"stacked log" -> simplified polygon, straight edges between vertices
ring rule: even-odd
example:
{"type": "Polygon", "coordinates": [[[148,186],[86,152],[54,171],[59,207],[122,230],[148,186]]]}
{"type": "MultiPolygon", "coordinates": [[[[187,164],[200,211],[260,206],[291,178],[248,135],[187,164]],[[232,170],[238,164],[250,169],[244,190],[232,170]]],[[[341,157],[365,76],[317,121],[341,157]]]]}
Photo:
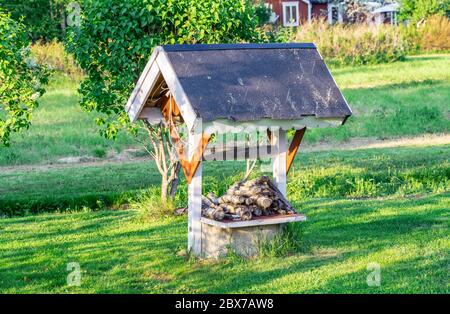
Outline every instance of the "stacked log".
{"type": "Polygon", "coordinates": [[[260,178],[236,183],[231,186],[223,196],[217,198],[214,194],[210,193],[206,196],[202,196],[202,215],[208,218],[216,220],[230,219],[233,220],[250,220],[254,217],[263,216],[293,214],[297,212],[295,210],[278,189],[274,183],[266,176],[260,178]]]}

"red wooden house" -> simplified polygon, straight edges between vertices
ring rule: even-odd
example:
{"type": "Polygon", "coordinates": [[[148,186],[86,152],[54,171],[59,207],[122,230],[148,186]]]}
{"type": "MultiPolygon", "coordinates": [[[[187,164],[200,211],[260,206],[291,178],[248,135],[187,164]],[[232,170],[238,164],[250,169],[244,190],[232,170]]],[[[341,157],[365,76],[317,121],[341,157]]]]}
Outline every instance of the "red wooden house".
{"type": "Polygon", "coordinates": [[[298,26],[303,23],[320,18],[327,20],[330,24],[343,21],[343,10],[338,1],[334,0],[266,0],[266,5],[271,8],[273,13],[272,22],[281,24],[284,26],[298,26]]]}

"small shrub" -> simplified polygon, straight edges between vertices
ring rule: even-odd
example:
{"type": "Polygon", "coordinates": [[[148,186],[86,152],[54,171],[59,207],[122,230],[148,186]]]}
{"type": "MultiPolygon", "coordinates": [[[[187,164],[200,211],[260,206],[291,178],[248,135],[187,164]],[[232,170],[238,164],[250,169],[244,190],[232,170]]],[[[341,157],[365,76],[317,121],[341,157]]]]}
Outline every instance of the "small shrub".
{"type": "Polygon", "coordinates": [[[99,148],[95,148],[93,152],[93,155],[98,158],[102,158],[106,156],[106,152],[105,148],[101,147],[97,147],[99,148]]]}
{"type": "Polygon", "coordinates": [[[258,257],[263,258],[268,258],[285,256],[299,251],[304,251],[306,248],[306,243],[303,243],[303,236],[302,229],[294,224],[288,224],[284,226],[283,233],[275,236],[271,239],[261,238],[256,244],[258,251],[258,257]]]}
{"type": "Polygon", "coordinates": [[[450,19],[444,16],[438,15],[434,15],[427,20],[423,25],[419,27],[420,40],[419,44],[422,50],[427,51],[437,51],[450,50],[450,19]]]}
{"type": "Polygon", "coordinates": [[[316,20],[310,23],[307,23],[299,27],[295,31],[289,30],[281,30],[279,35],[276,36],[278,41],[313,42],[316,44],[321,54],[327,61],[338,64],[350,64],[354,65],[390,62],[403,59],[407,52],[408,45],[400,35],[398,28],[387,25],[377,26],[370,26],[363,24],[356,24],[344,25],[340,24],[331,26],[326,21],[320,20],[316,20]]]}
{"type": "Polygon", "coordinates": [[[77,65],[74,60],[73,56],[65,51],[62,43],[56,41],[46,42],[47,43],[40,41],[31,46],[31,55],[35,58],[37,63],[41,65],[45,66],[54,71],[59,71],[63,73],[69,77],[74,80],[81,80],[83,77],[83,72],[77,65]]]}
{"type": "Polygon", "coordinates": [[[0,7],[0,145],[9,146],[12,134],[28,129],[31,124],[32,114],[39,104],[37,100],[45,91],[43,87],[47,82],[48,70],[35,64],[30,59],[29,42],[24,25],[20,22],[14,21],[9,14],[4,13],[0,7]]]}
{"type": "Polygon", "coordinates": [[[351,183],[353,186],[353,190],[350,191],[349,196],[354,197],[368,197],[376,195],[378,191],[379,190],[377,185],[374,181],[373,179],[365,180],[367,179],[361,178],[355,178],[355,181],[351,183]]]}
{"type": "Polygon", "coordinates": [[[158,220],[162,218],[167,218],[173,216],[173,212],[175,208],[174,202],[169,201],[162,203],[160,195],[160,189],[157,187],[152,187],[144,192],[131,202],[130,208],[137,209],[141,218],[152,221],[154,220],[158,220]]]}
{"type": "Polygon", "coordinates": [[[256,2],[254,7],[255,9],[255,16],[257,17],[259,25],[262,25],[269,22],[270,17],[272,13],[272,10],[266,6],[264,2],[259,0],[259,1],[256,2]]]}

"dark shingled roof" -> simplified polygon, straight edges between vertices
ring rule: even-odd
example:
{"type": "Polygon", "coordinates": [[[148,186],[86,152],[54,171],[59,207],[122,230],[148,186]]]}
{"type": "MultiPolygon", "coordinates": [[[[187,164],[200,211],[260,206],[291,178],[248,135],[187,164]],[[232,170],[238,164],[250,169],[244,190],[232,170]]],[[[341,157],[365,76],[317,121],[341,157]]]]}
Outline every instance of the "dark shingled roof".
{"type": "Polygon", "coordinates": [[[351,115],[351,111],[316,48],[314,44],[237,44],[225,45],[173,45],[161,46],[167,55],[180,82],[196,114],[206,122],[224,118],[236,121],[252,121],[266,118],[273,119],[298,119],[304,116],[315,116],[321,118],[346,118],[351,115]]]}

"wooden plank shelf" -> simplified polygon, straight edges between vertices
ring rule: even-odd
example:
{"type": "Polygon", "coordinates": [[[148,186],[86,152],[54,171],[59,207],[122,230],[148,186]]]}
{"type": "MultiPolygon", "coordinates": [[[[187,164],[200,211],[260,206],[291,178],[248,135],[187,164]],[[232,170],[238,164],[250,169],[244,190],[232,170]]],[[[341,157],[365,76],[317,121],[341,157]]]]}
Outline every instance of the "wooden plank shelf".
{"type": "Polygon", "coordinates": [[[239,228],[256,226],[271,225],[293,222],[306,221],[306,216],[302,214],[291,214],[287,215],[262,216],[257,218],[246,221],[242,221],[228,220],[218,221],[204,217],[201,218],[201,222],[209,225],[227,229],[228,228],[239,228]]]}

